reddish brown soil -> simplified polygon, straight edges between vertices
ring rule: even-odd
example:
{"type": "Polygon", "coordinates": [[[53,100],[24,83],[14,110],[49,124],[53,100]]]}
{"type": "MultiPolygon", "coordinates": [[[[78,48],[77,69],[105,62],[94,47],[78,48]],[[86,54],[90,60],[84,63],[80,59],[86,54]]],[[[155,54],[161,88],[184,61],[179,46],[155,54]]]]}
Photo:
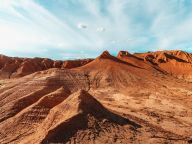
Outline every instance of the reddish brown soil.
{"type": "MultiPolygon", "coordinates": [[[[31,74],[23,77],[10,79],[1,79],[0,84],[0,144],[10,143],[32,144],[41,143],[100,143],[152,143],[171,143],[186,144],[192,142],[192,83],[190,82],[191,72],[191,54],[179,51],[169,51],[138,54],[132,54],[121,51],[117,57],[111,56],[106,50],[97,58],[87,63],[82,62],[80,65],[74,62],[64,65],[70,69],[61,69],[61,64],[57,63],[59,68],[50,68],[33,73],[30,69],[26,68],[31,74]],[[185,76],[178,79],[181,73],[185,76]]],[[[0,61],[1,68],[11,58],[2,56],[4,60],[0,61]]],[[[35,62],[39,67],[39,63],[35,62]]],[[[14,67],[14,63],[10,68],[14,67]]]]}

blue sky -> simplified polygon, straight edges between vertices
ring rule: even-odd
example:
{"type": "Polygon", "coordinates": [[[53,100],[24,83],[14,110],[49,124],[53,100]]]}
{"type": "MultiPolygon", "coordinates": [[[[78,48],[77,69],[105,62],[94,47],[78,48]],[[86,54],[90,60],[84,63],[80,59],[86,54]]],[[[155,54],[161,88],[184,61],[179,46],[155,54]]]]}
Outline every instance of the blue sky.
{"type": "Polygon", "coordinates": [[[55,59],[71,59],[78,58],[95,57],[105,50],[109,51],[114,55],[120,50],[126,50],[130,52],[138,52],[162,50],[177,49],[192,52],[192,0],[0,0],[0,53],[11,56],[34,57],[47,57],[55,59]]]}

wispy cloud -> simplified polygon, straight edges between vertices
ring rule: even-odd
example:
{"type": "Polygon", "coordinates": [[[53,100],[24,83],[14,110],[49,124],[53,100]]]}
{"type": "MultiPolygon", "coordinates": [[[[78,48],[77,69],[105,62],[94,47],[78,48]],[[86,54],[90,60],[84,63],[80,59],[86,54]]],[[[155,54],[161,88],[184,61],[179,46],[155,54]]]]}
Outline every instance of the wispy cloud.
{"type": "Polygon", "coordinates": [[[54,2],[50,0],[46,1],[34,0],[0,0],[0,53],[25,56],[26,55],[36,56],[39,53],[45,53],[45,49],[48,56],[61,58],[67,55],[58,55],[59,52],[64,53],[66,52],[69,56],[76,56],[77,52],[85,51],[87,56],[91,57],[105,49],[107,49],[112,52],[122,49],[133,52],[163,49],[180,49],[192,51],[192,41],[191,43],[192,32],[191,28],[192,22],[192,1],[186,0],[158,0],[154,1],[148,0],[109,0],[80,0],[58,1],[54,2]]]}

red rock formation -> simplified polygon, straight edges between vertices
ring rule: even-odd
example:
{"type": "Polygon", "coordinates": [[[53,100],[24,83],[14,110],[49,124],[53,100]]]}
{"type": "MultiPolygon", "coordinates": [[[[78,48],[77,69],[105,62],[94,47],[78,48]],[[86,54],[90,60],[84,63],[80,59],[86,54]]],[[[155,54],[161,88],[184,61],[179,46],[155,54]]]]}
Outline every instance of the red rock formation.
{"type": "MultiPolygon", "coordinates": [[[[173,57],[167,57],[166,53],[157,55],[152,53],[147,53],[144,61],[143,54],[132,55],[126,52],[120,52],[117,58],[105,52],[94,60],[85,65],[71,69],[61,68],[63,62],[37,58],[33,59],[22,59],[6,60],[3,66],[5,70],[9,68],[9,64],[18,64],[20,69],[21,74],[37,70],[38,72],[19,78],[0,81],[0,143],[96,143],[186,143],[191,142],[192,111],[191,110],[192,83],[177,79],[168,74],[163,73],[160,69],[161,64],[172,66],[173,57]],[[52,65],[59,67],[49,69],[52,65]],[[156,58],[165,60],[159,62],[156,58]]],[[[177,64],[190,63],[181,61],[180,58],[175,60],[177,64]]],[[[186,61],[186,56],[182,59],[186,61]]]]}
{"type": "Polygon", "coordinates": [[[118,54],[117,58],[118,58],[137,67],[142,68],[147,70],[160,69],[154,65],[150,65],[152,64],[146,62],[141,58],[138,57],[134,55],[129,53],[129,52],[124,51],[120,51],[118,54]]]}
{"type": "Polygon", "coordinates": [[[88,63],[92,61],[92,59],[75,60],[59,61],[55,61],[50,59],[44,58],[21,58],[9,57],[2,55],[0,55],[0,79],[14,78],[21,77],[26,75],[31,74],[38,71],[46,70],[52,68],[66,68],[70,69],[72,68],[79,67],[88,63]]]}
{"type": "MultiPolygon", "coordinates": [[[[120,51],[117,57],[117,58],[110,55],[108,51],[104,51],[100,56],[96,58],[97,64],[99,60],[100,61],[107,60],[119,62],[119,63],[123,63],[123,62],[136,67],[148,70],[149,71],[153,71],[157,70],[162,72],[171,74],[180,78],[184,78],[187,80],[191,80],[192,74],[192,54],[186,52],[174,50],[170,51],[162,51],[142,53],[131,54],[128,52],[124,51],[120,51]]],[[[50,59],[42,58],[19,58],[9,57],[2,55],[0,55],[0,79],[21,77],[38,71],[46,70],[52,68],[65,68],[69,69],[83,66],[93,61],[93,59],[72,60],[60,61],[54,61],[50,59]]]]}
{"type": "Polygon", "coordinates": [[[91,59],[86,59],[82,60],[67,60],[63,62],[62,68],[70,68],[68,69],[78,67],[85,65],[93,60],[91,59]]]}
{"type": "Polygon", "coordinates": [[[151,63],[154,65],[156,65],[163,70],[177,77],[186,79],[187,80],[191,81],[192,75],[192,54],[182,51],[177,50],[174,50],[170,51],[164,51],[152,52],[137,54],[133,54],[136,56],[143,59],[143,60],[151,63]]]}

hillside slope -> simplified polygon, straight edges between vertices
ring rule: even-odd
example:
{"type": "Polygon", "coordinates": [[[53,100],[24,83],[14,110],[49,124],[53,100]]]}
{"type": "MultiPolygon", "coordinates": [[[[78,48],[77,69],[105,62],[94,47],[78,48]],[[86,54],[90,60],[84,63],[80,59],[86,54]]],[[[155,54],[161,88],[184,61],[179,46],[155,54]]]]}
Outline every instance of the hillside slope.
{"type": "Polygon", "coordinates": [[[174,77],[153,61],[145,60],[143,54],[137,54],[133,55],[126,52],[120,52],[117,58],[105,51],[99,56],[87,64],[82,66],[69,69],[53,68],[46,70],[33,73],[26,76],[14,79],[2,80],[0,87],[0,143],[23,143],[21,144],[33,143],[97,143],[189,143],[192,141],[191,137],[192,133],[191,126],[192,128],[192,83],[174,77]]]}

